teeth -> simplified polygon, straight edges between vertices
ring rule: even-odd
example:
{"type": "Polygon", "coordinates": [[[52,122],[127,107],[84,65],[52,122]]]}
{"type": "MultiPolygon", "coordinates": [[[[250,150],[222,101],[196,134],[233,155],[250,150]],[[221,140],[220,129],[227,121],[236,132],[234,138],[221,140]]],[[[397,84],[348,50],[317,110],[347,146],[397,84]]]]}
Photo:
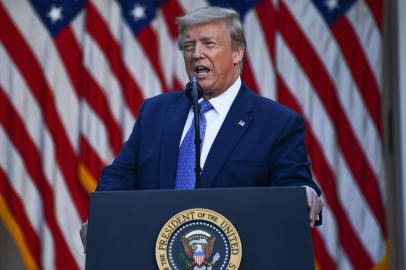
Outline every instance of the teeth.
{"type": "Polygon", "coordinates": [[[204,73],[208,71],[208,68],[207,68],[203,66],[199,66],[195,68],[196,73],[204,73]]]}

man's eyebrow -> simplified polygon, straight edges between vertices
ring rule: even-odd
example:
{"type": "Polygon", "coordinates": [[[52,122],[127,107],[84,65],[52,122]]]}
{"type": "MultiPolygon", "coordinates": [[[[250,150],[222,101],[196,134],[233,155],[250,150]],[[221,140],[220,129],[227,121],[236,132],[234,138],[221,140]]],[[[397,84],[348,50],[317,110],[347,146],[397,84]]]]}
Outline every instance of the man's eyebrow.
{"type": "Polygon", "coordinates": [[[203,37],[199,40],[206,41],[211,40],[215,40],[215,37],[211,36],[207,36],[209,37],[203,37]]]}
{"type": "MultiPolygon", "coordinates": [[[[197,40],[204,41],[213,40],[217,39],[213,36],[209,36],[205,37],[202,37],[197,40]]],[[[189,42],[193,42],[196,40],[189,37],[185,37],[184,39],[184,43],[189,42]]]]}

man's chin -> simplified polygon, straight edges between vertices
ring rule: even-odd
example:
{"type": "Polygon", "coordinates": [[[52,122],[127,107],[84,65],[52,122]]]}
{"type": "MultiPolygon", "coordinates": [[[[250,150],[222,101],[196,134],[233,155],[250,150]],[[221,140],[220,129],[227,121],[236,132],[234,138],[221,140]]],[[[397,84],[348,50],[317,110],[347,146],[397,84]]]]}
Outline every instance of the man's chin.
{"type": "Polygon", "coordinates": [[[212,85],[202,82],[199,81],[199,85],[201,86],[203,93],[203,94],[210,93],[214,90],[212,90],[212,85]]]}
{"type": "Polygon", "coordinates": [[[218,90],[213,89],[212,87],[208,87],[206,88],[202,86],[202,94],[203,98],[207,99],[215,97],[219,95],[220,94],[218,90]]]}

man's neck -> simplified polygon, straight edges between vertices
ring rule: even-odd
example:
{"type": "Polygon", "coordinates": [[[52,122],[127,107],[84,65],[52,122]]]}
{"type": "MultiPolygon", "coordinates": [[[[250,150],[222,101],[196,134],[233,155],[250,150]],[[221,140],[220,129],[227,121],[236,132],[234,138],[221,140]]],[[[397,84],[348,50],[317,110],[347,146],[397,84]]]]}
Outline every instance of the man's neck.
{"type": "Polygon", "coordinates": [[[217,97],[221,95],[229,89],[230,89],[230,87],[236,83],[236,82],[240,77],[240,73],[238,73],[233,79],[231,84],[229,84],[223,91],[215,92],[217,91],[211,92],[207,92],[203,91],[202,96],[204,99],[209,100],[209,99],[217,97]]]}

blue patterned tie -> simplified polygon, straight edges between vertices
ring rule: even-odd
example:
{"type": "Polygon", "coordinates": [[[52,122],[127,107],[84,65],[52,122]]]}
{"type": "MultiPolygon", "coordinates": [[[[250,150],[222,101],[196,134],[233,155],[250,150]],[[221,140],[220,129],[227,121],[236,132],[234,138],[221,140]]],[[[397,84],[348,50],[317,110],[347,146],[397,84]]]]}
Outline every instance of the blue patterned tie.
{"type": "MultiPolygon", "coordinates": [[[[192,123],[184,138],[182,142],[179,150],[177,170],[175,188],[178,189],[193,189],[195,186],[196,177],[195,172],[195,149],[194,138],[195,134],[194,125],[194,118],[192,123]]],[[[213,109],[213,107],[209,101],[205,100],[199,103],[200,111],[200,134],[201,140],[200,151],[202,147],[205,134],[206,126],[206,119],[204,115],[207,112],[213,109]]]]}

